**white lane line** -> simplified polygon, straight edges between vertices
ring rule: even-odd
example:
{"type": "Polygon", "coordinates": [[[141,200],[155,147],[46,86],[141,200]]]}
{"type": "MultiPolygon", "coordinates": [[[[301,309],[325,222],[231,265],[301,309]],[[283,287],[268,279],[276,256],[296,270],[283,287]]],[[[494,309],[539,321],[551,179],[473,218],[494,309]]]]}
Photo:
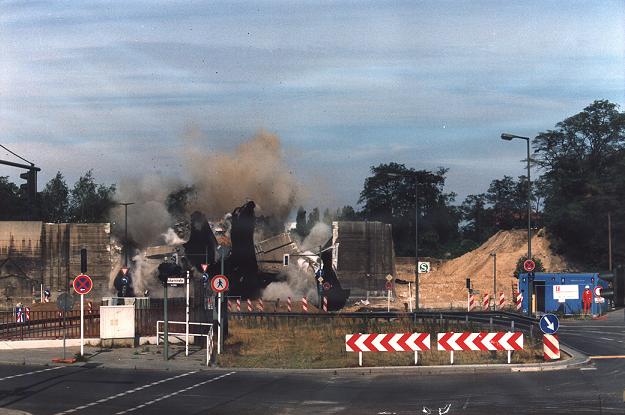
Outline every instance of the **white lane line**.
{"type": "Polygon", "coordinates": [[[236,373],[237,372],[230,372],[225,374],[224,374],[190,386],[160,397],[150,401],[145,402],[139,405],[129,409],[118,412],[114,415],[121,415],[126,414],[156,403],[169,398],[177,395],[184,392],[187,392],[193,389],[206,384],[217,381],[221,379],[236,373]]]}
{"type": "Polygon", "coordinates": [[[157,381],[120,393],[83,405],[61,412],[54,414],[57,415],[65,415],[100,404],[104,402],[108,401],[127,395],[137,392],[146,388],[154,386],[173,380],[177,379],[197,373],[198,371],[196,370],[168,378],[157,381]]]}
{"type": "Polygon", "coordinates": [[[33,374],[41,373],[45,372],[64,368],[64,366],[56,366],[58,367],[54,367],[46,369],[19,374],[0,378],[0,381],[16,378],[33,374]]]}
{"type": "Polygon", "coordinates": [[[610,338],[603,337],[599,337],[600,339],[605,340],[612,341],[616,341],[610,338]]]}

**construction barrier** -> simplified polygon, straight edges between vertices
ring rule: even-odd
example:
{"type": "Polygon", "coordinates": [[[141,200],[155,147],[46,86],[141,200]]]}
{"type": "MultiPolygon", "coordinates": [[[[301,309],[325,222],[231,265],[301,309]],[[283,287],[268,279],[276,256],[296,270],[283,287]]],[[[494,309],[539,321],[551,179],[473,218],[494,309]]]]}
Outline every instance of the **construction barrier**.
{"type": "Polygon", "coordinates": [[[483,310],[488,310],[489,308],[489,302],[490,298],[488,293],[485,293],[483,297],[482,306],[483,310]]]}
{"type": "Polygon", "coordinates": [[[345,339],[346,349],[347,352],[359,352],[359,365],[362,366],[362,352],[402,352],[415,351],[415,366],[418,361],[418,351],[430,350],[430,333],[397,333],[395,334],[348,334],[345,339]]]}
{"type": "Polygon", "coordinates": [[[499,300],[498,305],[499,310],[503,309],[505,302],[505,296],[504,292],[500,292],[499,296],[499,300]]]}
{"type": "Polygon", "coordinates": [[[304,312],[308,312],[308,304],[307,299],[308,298],[304,297],[302,299],[302,311],[304,312]]]}
{"type": "Polygon", "coordinates": [[[522,310],[522,308],[523,296],[521,292],[517,292],[516,295],[516,308],[517,312],[521,312],[522,310]]]}
{"type": "Polygon", "coordinates": [[[543,334],[543,344],[544,360],[556,360],[560,359],[560,354],[559,341],[557,335],[553,334],[552,335],[548,334],[543,334]]]}
{"type": "Polygon", "coordinates": [[[291,296],[287,297],[287,310],[288,312],[292,312],[292,308],[291,297],[289,297],[291,296]]]}
{"type": "Polygon", "coordinates": [[[232,311],[231,300],[228,299],[226,300],[227,304],[227,308],[228,312],[231,312],[232,311]]]}
{"type": "Polygon", "coordinates": [[[453,364],[453,351],[508,351],[508,363],[510,363],[511,351],[523,350],[523,332],[478,332],[480,333],[468,332],[457,333],[451,332],[438,333],[437,344],[438,351],[447,351],[451,352],[450,357],[451,364],[453,364]]]}
{"type": "Polygon", "coordinates": [[[237,298],[236,303],[236,308],[237,312],[240,312],[241,310],[241,305],[240,298],[237,298]]]}
{"type": "Polygon", "coordinates": [[[323,299],[323,311],[327,313],[328,311],[328,302],[327,297],[324,296],[323,299]]]}
{"type": "Polygon", "coordinates": [[[477,304],[477,302],[475,298],[475,295],[469,295],[468,300],[468,310],[469,312],[474,310],[476,308],[477,304]]]}
{"type": "Polygon", "coordinates": [[[259,298],[258,301],[258,309],[261,313],[262,312],[264,311],[264,307],[263,300],[259,298]]]}
{"type": "Polygon", "coordinates": [[[248,297],[247,302],[247,310],[248,312],[252,312],[253,310],[251,298],[250,300],[248,297]]]}

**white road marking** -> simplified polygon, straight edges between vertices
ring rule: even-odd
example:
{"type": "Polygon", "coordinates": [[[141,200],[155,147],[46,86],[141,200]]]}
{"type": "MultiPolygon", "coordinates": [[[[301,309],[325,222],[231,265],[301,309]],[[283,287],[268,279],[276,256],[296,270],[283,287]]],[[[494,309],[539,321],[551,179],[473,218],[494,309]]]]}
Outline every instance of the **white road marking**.
{"type": "Polygon", "coordinates": [[[157,381],[129,390],[125,392],[120,393],[83,405],[55,414],[56,415],[63,415],[68,414],[84,409],[91,407],[110,400],[130,394],[137,392],[146,388],[158,385],[166,382],[184,377],[193,374],[197,373],[199,371],[192,371],[186,373],[157,381]]]}
{"type": "Polygon", "coordinates": [[[220,380],[221,379],[233,374],[237,372],[230,372],[225,374],[224,374],[190,386],[160,397],[150,401],[145,402],[139,405],[129,409],[118,412],[114,415],[121,415],[129,413],[161,401],[196,388],[203,385],[220,380]]]}
{"type": "Polygon", "coordinates": [[[2,378],[0,378],[0,381],[16,378],[33,374],[41,373],[45,372],[64,368],[64,366],[56,366],[58,367],[54,367],[46,369],[35,371],[9,376],[2,378]]]}

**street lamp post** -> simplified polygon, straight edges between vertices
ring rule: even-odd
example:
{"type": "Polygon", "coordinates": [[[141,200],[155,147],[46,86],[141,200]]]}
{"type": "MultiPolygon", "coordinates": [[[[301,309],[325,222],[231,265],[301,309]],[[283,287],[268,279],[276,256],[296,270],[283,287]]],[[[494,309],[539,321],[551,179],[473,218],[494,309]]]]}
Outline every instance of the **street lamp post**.
{"type": "Polygon", "coordinates": [[[497,286],[496,281],[496,252],[493,252],[490,254],[493,258],[493,311],[496,311],[496,304],[497,298],[496,291],[497,293],[496,286],[497,286]]]}
{"type": "Polygon", "coordinates": [[[117,204],[123,206],[124,206],[125,216],[125,226],[124,247],[124,266],[127,267],[128,265],[128,247],[127,243],[128,235],[127,229],[128,231],[127,222],[127,210],[129,205],[133,205],[135,203],[133,202],[121,202],[117,204]]]}
{"type": "Polygon", "coordinates": [[[527,251],[527,259],[532,259],[531,244],[531,189],[530,166],[530,138],[511,134],[507,133],[501,133],[501,139],[505,140],[510,141],[515,138],[526,140],[527,146],[527,173],[528,185],[527,198],[528,220],[527,230],[528,234],[527,251]]]}
{"type": "MultiPolygon", "coordinates": [[[[417,174],[415,171],[415,282],[414,286],[415,290],[415,306],[414,310],[417,311],[419,308],[419,283],[418,260],[418,187],[419,183],[417,174]]],[[[387,176],[392,177],[401,177],[402,175],[395,173],[387,173],[387,176]]]]}

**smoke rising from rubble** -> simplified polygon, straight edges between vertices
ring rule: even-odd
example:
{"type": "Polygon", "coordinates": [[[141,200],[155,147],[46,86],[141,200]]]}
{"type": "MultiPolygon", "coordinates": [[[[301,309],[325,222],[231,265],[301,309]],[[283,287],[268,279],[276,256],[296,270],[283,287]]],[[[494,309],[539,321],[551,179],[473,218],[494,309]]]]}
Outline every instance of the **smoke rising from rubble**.
{"type": "Polygon", "coordinates": [[[185,154],[187,161],[184,165],[188,168],[197,197],[190,201],[189,211],[198,210],[203,212],[210,218],[219,218],[247,200],[252,200],[256,203],[258,215],[273,216],[284,223],[301,194],[300,186],[286,163],[279,136],[261,130],[248,141],[240,144],[233,153],[215,152],[203,145],[201,136],[197,130],[191,130],[185,138],[185,154]]]}
{"type": "Polygon", "coordinates": [[[271,283],[264,291],[262,295],[263,299],[271,301],[277,299],[286,300],[287,297],[291,297],[294,301],[298,301],[302,296],[306,296],[308,300],[314,302],[318,301],[318,294],[316,286],[315,274],[318,265],[313,266],[311,262],[317,264],[317,256],[313,254],[318,251],[320,246],[325,245],[331,236],[331,230],[330,226],[322,222],[317,222],[313,227],[307,237],[298,245],[303,254],[310,254],[310,257],[299,257],[290,263],[286,271],[286,281],[271,283]]]}

